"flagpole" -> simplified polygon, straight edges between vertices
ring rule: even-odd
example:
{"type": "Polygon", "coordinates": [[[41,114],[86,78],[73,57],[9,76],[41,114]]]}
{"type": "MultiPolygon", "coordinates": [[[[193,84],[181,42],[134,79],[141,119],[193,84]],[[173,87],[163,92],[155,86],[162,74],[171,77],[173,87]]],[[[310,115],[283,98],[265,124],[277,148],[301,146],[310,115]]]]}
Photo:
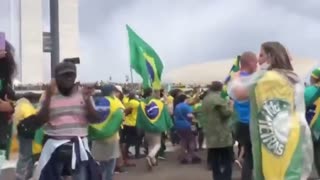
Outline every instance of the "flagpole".
{"type": "Polygon", "coordinates": [[[131,66],[130,69],[130,73],[131,79],[131,83],[133,86],[133,72],[131,66]]]}

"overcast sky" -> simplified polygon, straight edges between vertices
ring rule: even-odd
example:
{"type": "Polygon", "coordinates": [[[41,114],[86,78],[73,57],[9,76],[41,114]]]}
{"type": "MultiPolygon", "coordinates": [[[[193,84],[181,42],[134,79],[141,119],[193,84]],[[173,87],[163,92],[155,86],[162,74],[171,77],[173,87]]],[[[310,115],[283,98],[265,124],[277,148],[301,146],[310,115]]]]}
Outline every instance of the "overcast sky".
{"type": "Polygon", "coordinates": [[[95,0],[80,0],[80,17],[81,47],[83,51],[83,57],[86,66],[80,68],[87,78],[95,78],[99,75],[107,76],[112,75],[115,79],[123,80],[125,75],[129,72],[129,59],[127,39],[125,24],[128,24],[156,50],[165,64],[165,71],[169,71],[187,64],[230,58],[246,50],[259,51],[260,45],[263,41],[276,40],[284,43],[295,56],[304,57],[320,58],[320,0],[314,0],[211,0],[95,0]],[[89,69],[95,69],[94,73],[89,69]]]}
{"type": "MultiPolygon", "coordinates": [[[[128,24],[146,41],[157,51],[165,65],[165,72],[189,64],[231,58],[246,50],[259,51],[260,45],[263,41],[274,40],[279,41],[286,45],[294,56],[316,58],[320,58],[320,0],[206,0],[79,0],[80,12],[79,16],[80,20],[81,52],[82,63],[80,67],[80,79],[89,81],[103,79],[107,80],[109,76],[118,81],[124,81],[125,75],[129,75],[129,56],[127,35],[125,25],[128,24]]],[[[5,15],[0,11],[1,17],[5,15]]]]}

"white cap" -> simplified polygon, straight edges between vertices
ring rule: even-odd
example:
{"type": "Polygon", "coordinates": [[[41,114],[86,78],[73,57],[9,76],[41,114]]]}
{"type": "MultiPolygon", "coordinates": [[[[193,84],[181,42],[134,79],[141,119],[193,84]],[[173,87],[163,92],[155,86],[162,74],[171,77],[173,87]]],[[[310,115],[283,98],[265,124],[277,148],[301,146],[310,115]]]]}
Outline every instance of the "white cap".
{"type": "Polygon", "coordinates": [[[117,85],[115,85],[115,88],[120,92],[123,94],[123,90],[121,86],[117,85]]]}

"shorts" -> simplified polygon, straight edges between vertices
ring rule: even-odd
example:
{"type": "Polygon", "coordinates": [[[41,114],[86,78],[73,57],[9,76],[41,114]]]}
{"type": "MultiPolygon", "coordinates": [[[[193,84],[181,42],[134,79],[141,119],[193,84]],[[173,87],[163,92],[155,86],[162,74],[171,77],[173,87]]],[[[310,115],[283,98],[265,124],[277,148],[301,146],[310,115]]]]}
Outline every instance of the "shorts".
{"type": "Polygon", "coordinates": [[[124,125],[122,130],[120,134],[120,143],[122,144],[126,144],[130,146],[132,146],[136,145],[136,144],[138,137],[137,128],[132,126],[128,126],[124,125]]]}

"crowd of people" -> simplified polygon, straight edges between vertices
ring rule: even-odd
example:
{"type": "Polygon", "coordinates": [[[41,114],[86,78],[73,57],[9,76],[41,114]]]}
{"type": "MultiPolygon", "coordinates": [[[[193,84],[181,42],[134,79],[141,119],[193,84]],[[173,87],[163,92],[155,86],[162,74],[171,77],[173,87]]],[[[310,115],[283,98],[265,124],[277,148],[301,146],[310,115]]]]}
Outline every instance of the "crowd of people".
{"type": "Polygon", "coordinates": [[[224,84],[220,81],[213,81],[206,89],[196,88],[191,95],[179,89],[168,91],[161,89],[144,88],[141,95],[132,89],[124,88],[118,85],[106,84],[99,87],[100,93],[95,95],[93,87],[81,86],[76,83],[77,73],[76,65],[69,62],[61,62],[55,69],[54,78],[46,88],[40,99],[21,97],[18,101],[12,88],[12,82],[16,67],[14,61],[13,47],[6,42],[6,50],[0,52],[0,151],[8,153],[13,124],[12,117],[19,117],[17,124],[20,147],[16,175],[16,180],[26,180],[30,178],[44,180],[70,178],[78,180],[112,180],[115,173],[125,172],[125,168],[135,166],[133,158],[145,158],[148,171],[156,170],[156,166],[161,165],[157,160],[165,158],[166,143],[169,139],[172,144],[180,146],[178,161],[182,164],[198,164],[202,162],[197,150],[208,149],[206,162],[214,180],[231,180],[234,162],[241,168],[241,180],[258,179],[307,179],[311,172],[313,161],[319,174],[320,173],[319,138],[319,125],[320,70],[316,69],[312,72],[311,85],[305,87],[304,83],[294,72],[287,49],[279,42],[267,42],[262,44],[259,56],[252,52],[244,52],[240,57],[240,70],[234,74],[228,83],[224,84]],[[42,133],[42,146],[39,157],[35,158],[33,151],[34,138],[38,135],[42,133]],[[18,107],[23,115],[17,116],[15,111],[18,107]],[[226,84],[228,96],[222,95],[226,84]],[[128,149],[135,148],[134,154],[128,149]],[[233,147],[237,144],[237,153],[233,147]],[[39,164],[34,167],[36,160],[39,164]]]}

